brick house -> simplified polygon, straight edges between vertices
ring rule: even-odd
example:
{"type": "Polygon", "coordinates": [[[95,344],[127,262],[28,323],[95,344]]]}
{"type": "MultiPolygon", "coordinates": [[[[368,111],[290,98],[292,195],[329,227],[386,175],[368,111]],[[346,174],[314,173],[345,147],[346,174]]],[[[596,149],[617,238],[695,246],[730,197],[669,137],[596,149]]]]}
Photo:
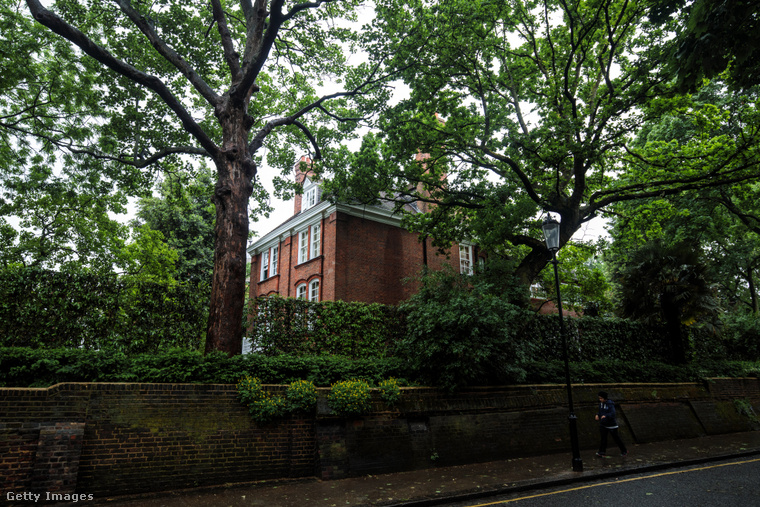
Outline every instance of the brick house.
{"type": "MultiPolygon", "coordinates": [[[[401,227],[401,217],[394,213],[390,203],[377,205],[334,204],[322,199],[319,184],[301,171],[299,162],[296,167],[296,180],[303,184],[303,194],[295,197],[294,215],[248,247],[251,263],[250,297],[273,295],[306,299],[313,301],[336,300],[394,304],[409,298],[416,290],[416,284],[404,280],[418,275],[425,264],[431,269],[439,269],[445,264],[450,264],[462,272],[470,272],[479,254],[476,246],[467,244],[453,245],[448,256],[439,254],[429,238],[421,242],[418,234],[409,232],[401,227]]],[[[416,203],[406,205],[407,211],[421,213],[424,208],[416,203]]]]}

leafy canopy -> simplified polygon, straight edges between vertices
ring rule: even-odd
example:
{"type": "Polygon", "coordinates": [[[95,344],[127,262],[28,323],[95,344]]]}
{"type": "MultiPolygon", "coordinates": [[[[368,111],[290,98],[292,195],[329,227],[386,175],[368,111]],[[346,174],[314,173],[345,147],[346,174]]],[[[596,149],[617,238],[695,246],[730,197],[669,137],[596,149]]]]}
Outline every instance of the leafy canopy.
{"type": "Polygon", "coordinates": [[[741,115],[739,131],[729,135],[718,128],[732,120],[717,108],[694,108],[673,94],[672,76],[662,64],[676,22],[651,23],[647,3],[600,0],[472,2],[445,0],[438,2],[380,0],[373,34],[379,44],[370,55],[379,62],[387,54],[394,55],[386,64],[399,73],[411,96],[384,109],[379,134],[365,138],[363,148],[336,177],[330,190],[340,197],[364,200],[381,197],[394,199],[401,205],[412,201],[429,212],[407,215],[407,226],[434,236],[441,246],[464,238],[477,242],[491,252],[518,260],[516,271],[524,284],[534,280],[549,259],[540,230],[540,214],[548,210],[561,216],[561,245],[566,244],[583,223],[606,213],[610,205],[757,178],[758,123],[756,101],[748,102],[741,115]],[[682,107],[689,111],[691,123],[702,128],[699,136],[673,150],[666,144],[636,145],[636,134],[646,121],[665,116],[682,107]]]}

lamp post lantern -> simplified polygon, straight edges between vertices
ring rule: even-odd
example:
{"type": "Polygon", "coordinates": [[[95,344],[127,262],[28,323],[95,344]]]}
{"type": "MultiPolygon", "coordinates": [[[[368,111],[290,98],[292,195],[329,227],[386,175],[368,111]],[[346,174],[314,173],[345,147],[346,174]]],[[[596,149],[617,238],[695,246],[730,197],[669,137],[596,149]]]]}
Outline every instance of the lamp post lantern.
{"type": "Polygon", "coordinates": [[[566,336],[563,318],[563,313],[558,272],[558,262],[556,257],[556,253],[559,249],[560,235],[560,223],[547,214],[542,226],[547,247],[553,256],[551,261],[554,266],[555,281],[557,296],[557,303],[559,314],[560,334],[562,342],[563,357],[564,361],[566,385],[569,407],[569,423],[572,453],[572,471],[583,472],[583,464],[580,456],[579,445],[577,430],[577,418],[574,411],[571,382],[570,378],[568,352],[566,336]]]}

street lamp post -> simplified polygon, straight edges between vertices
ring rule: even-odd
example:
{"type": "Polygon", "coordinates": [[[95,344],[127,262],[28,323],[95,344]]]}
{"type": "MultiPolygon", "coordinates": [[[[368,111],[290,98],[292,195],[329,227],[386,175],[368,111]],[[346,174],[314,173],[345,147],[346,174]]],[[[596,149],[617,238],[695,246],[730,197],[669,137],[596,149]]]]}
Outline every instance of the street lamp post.
{"type": "Polygon", "coordinates": [[[547,214],[542,226],[547,247],[552,254],[552,262],[554,269],[559,315],[560,332],[565,370],[566,387],[569,405],[569,423],[571,443],[573,457],[572,460],[572,470],[578,472],[583,472],[583,463],[580,456],[579,445],[577,430],[577,418],[574,411],[571,382],[569,368],[568,350],[565,330],[563,318],[563,313],[558,272],[558,262],[556,257],[556,253],[559,248],[560,230],[560,223],[547,214]]]}

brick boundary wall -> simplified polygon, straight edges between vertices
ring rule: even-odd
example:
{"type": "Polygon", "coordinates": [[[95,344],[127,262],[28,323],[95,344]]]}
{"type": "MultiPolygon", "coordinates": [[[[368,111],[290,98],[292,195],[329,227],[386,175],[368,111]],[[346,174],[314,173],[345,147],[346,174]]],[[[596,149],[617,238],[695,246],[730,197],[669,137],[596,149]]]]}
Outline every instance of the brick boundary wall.
{"type": "Polygon", "coordinates": [[[58,489],[102,497],[231,483],[295,477],[313,477],[316,469],[315,422],[313,418],[295,418],[262,427],[254,425],[246,407],[238,403],[235,385],[155,384],[114,384],[68,383],[40,389],[0,388],[0,488],[4,500],[8,491],[48,492],[58,489]],[[66,428],[76,429],[80,435],[66,433],[66,428]],[[67,452],[63,445],[65,441],[71,443],[67,452]],[[52,483],[53,478],[62,482],[59,486],[52,483]],[[52,435],[48,429],[54,427],[56,432],[52,435]]]}
{"type": "MultiPolygon", "coordinates": [[[[92,495],[96,498],[272,479],[316,477],[329,479],[504,459],[564,450],[569,446],[568,413],[564,386],[552,385],[478,388],[452,394],[426,388],[405,388],[399,405],[391,409],[376,398],[371,415],[349,420],[336,417],[326,405],[327,389],[321,389],[317,412],[258,427],[238,400],[235,385],[65,383],[44,389],[0,388],[0,490],[5,501],[7,492],[53,492],[92,495]]],[[[581,449],[593,449],[597,444],[596,393],[603,388],[618,405],[622,437],[633,444],[760,429],[756,414],[760,414],[760,378],[741,379],[712,379],[704,383],[654,384],[578,385],[573,387],[581,449]]],[[[270,390],[281,391],[284,386],[267,386],[270,390]]]]}

